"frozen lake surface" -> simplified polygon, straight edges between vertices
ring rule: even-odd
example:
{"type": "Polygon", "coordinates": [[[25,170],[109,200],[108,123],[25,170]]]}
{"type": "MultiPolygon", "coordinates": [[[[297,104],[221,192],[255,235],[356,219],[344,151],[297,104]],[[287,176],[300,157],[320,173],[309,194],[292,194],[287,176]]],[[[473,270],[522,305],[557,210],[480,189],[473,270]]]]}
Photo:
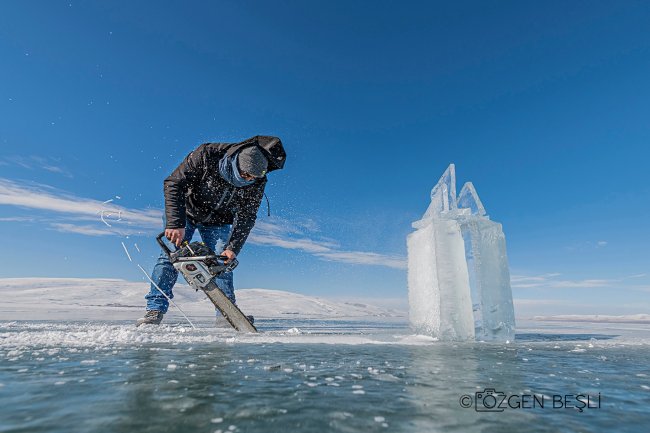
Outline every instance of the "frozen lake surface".
{"type": "Polygon", "coordinates": [[[296,432],[416,432],[601,431],[638,432],[641,425],[650,425],[650,332],[645,324],[610,324],[531,322],[519,324],[516,342],[508,344],[444,343],[413,334],[403,321],[335,321],[284,319],[258,321],[260,335],[244,335],[215,327],[205,318],[195,329],[174,318],[164,325],[135,328],[131,321],[51,321],[0,321],[0,431],[7,432],[296,432]],[[579,394],[588,395],[590,408],[585,406],[574,398],[579,394]],[[497,399],[502,409],[491,407],[497,399]]]}

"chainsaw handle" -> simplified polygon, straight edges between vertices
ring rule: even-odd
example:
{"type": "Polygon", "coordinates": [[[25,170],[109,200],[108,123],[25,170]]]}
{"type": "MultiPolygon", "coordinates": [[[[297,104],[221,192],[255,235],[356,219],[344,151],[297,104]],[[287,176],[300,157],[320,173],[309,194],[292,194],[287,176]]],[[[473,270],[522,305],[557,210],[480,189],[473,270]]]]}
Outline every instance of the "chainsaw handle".
{"type": "MultiPolygon", "coordinates": [[[[235,269],[237,267],[239,263],[237,259],[235,257],[231,262],[226,265],[226,269],[229,271],[231,271],[235,269]]],[[[228,258],[227,256],[220,255],[216,257],[221,261],[225,262],[228,258]]]]}
{"type": "MultiPolygon", "coordinates": [[[[175,250],[173,252],[162,239],[165,238],[165,232],[161,232],[156,238],[157,243],[159,244],[161,248],[170,259],[172,258],[171,255],[174,252],[178,251],[178,248],[174,245],[175,250]]],[[[238,266],[239,262],[235,257],[230,263],[226,265],[226,270],[231,271],[238,266]]],[[[215,258],[224,262],[229,258],[223,255],[219,255],[215,258]]],[[[177,257],[175,260],[179,260],[177,257]]]]}
{"type": "Polygon", "coordinates": [[[165,242],[164,243],[163,239],[165,236],[165,232],[161,232],[156,238],[156,240],[162,249],[167,255],[168,256],[170,256],[172,252],[165,242]]]}

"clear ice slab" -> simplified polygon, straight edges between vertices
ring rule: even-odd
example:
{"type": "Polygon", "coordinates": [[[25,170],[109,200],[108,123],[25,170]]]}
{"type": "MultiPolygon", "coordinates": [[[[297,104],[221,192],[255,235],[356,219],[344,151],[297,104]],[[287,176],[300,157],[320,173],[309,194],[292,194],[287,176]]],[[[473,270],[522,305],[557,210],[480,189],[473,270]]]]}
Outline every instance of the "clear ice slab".
{"type": "Polygon", "coordinates": [[[515,323],[505,239],[501,224],[490,220],[472,182],[466,182],[457,198],[456,191],[455,166],[451,163],[431,192],[431,202],[422,219],[412,223],[416,230],[407,237],[408,255],[408,274],[410,321],[416,332],[434,336],[441,340],[471,340],[505,342],[514,340],[515,323]]]}

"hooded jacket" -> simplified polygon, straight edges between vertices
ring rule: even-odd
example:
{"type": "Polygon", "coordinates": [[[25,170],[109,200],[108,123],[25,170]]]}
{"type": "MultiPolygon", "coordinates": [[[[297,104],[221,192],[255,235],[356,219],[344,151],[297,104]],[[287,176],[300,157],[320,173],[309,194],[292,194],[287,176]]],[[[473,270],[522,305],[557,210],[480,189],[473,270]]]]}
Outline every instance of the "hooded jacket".
{"type": "Polygon", "coordinates": [[[266,176],[249,185],[239,188],[234,186],[221,177],[218,167],[219,161],[226,155],[230,157],[246,147],[258,145],[268,159],[267,173],[283,168],[287,156],[279,138],[271,136],[256,136],[239,143],[205,143],[190,153],[178,167],[164,181],[166,229],[185,228],[187,218],[192,224],[211,225],[232,224],[231,235],[226,248],[238,255],[255,223],[257,214],[267,181],[266,176]]]}

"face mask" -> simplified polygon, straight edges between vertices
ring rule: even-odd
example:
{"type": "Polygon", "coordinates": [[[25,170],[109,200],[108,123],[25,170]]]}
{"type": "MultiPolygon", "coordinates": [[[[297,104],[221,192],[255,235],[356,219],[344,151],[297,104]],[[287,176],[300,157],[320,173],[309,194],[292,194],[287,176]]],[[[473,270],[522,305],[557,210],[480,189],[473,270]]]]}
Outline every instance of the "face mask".
{"type": "Polygon", "coordinates": [[[236,187],[241,187],[249,185],[255,182],[255,180],[248,181],[242,178],[239,172],[237,165],[237,155],[233,155],[232,157],[224,156],[219,162],[219,171],[222,177],[231,184],[236,187]]]}

